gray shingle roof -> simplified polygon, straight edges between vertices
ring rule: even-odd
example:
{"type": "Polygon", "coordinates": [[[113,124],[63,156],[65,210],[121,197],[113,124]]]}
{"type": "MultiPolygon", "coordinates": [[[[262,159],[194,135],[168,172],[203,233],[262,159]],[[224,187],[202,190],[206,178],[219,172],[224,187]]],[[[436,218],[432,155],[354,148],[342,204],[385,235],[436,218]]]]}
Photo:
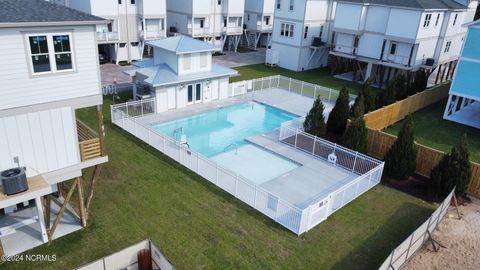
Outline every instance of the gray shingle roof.
{"type": "Polygon", "coordinates": [[[84,23],[93,22],[104,21],[104,19],[63,6],[51,3],[44,0],[0,0],[0,24],[38,23],[61,22],[80,22],[84,23]]]}
{"type": "Polygon", "coordinates": [[[392,6],[411,8],[418,9],[467,9],[467,7],[453,0],[337,0],[340,2],[348,2],[368,4],[372,4],[392,6]]]}

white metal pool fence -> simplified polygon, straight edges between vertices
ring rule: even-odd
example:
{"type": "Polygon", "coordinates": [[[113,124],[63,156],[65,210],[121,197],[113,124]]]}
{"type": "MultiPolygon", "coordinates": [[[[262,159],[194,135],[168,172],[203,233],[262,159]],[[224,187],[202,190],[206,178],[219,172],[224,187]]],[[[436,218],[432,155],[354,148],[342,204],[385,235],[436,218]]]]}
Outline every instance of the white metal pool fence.
{"type": "MultiPolygon", "coordinates": [[[[231,83],[229,86],[230,96],[236,96],[246,94],[252,92],[275,88],[284,90],[314,99],[318,96],[320,96],[321,100],[326,102],[333,103],[335,102],[339,95],[339,91],[329,88],[306,82],[302,81],[279,75],[231,83]]],[[[350,101],[355,100],[356,96],[354,95],[350,95],[350,101]]]]}

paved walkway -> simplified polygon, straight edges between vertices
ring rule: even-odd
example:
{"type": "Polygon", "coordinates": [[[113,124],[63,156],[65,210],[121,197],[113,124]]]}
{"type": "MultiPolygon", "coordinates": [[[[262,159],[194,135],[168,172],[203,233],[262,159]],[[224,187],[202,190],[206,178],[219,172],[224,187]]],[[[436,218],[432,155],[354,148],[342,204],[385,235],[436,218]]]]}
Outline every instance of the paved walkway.
{"type": "Polygon", "coordinates": [[[244,53],[226,52],[225,51],[225,55],[217,56],[213,56],[213,63],[221,65],[228,67],[237,67],[249,65],[265,63],[266,49],[264,48],[260,48],[256,51],[244,53]]]}
{"type": "Polygon", "coordinates": [[[102,85],[103,86],[111,85],[113,82],[115,78],[118,84],[127,83],[131,83],[131,81],[130,77],[122,73],[123,70],[131,69],[134,67],[130,66],[121,66],[110,63],[106,63],[102,65],[100,65],[100,66],[102,85]]]}

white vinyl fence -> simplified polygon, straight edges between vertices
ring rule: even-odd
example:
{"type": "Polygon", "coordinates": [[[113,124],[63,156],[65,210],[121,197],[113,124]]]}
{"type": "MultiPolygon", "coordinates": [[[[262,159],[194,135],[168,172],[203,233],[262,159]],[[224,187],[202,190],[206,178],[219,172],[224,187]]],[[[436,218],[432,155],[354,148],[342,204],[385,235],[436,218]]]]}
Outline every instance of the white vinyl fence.
{"type": "Polygon", "coordinates": [[[384,163],[380,161],[330,142],[307,133],[301,129],[301,120],[297,119],[282,124],[280,131],[279,140],[299,150],[307,153],[342,168],[359,176],[354,180],[333,192],[327,197],[312,205],[308,208],[310,211],[307,229],[310,229],[344,206],[352,201],[373,187],[380,183],[384,167],[384,163]]]}
{"type": "Polygon", "coordinates": [[[174,270],[176,269],[155,245],[149,240],[145,240],[139,243],[96,261],[78,268],[76,270],[106,270],[129,269],[137,269],[138,260],[137,256],[139,251],[144,250],[150,250],[151,254],[152,261],[152,265],[155,269],[170,270],[174,270]]]}
{"type": "MultiPolygon", "coordinates": [[[[245,178],[207,158],[179,144],[179,142],[150,128],[149,126],[141,122],[135,117],[129,117],[126,112],[128,107],[130,113],[133,105],[130,102],[125,104],[118,104],[111,107],[112,122],[143,141],[186,167],[232,195],[243,201],[298,235],[305,231],[300,228],[303,211],[278,197],[272,194],[245,178]]],[[[143,106],[150,103],[149,99],[144,103],[136,102],[134,106],[143,106]]]]}
{"type": "MultiPolygon", "coordinates": [[[[286,77],[279,75],[267,77],[231,83],[229,86],[229,97],[243,95],[252,92],[265,90],[275,88],[281,89],[307,97],[315,99],[319,95],[321,100],[326,102],[333,103],[335,102],[339,95],[339,91],[329,88],[309,83],[286,77]]],[[[350,100],[352,101],[357,97],[354,95],[350,95],[350,100]]]]}
{"type": "Polygon", "coordinates": [[[446,215],[455,191],[454,188],[447,197],[431,216],[406,239],[396,248],[391,253],[380,267],[379,270],[396,270],[402,268],[419,249],[423,246],[425,242],[429,240],[431,236],[446,215]]]}

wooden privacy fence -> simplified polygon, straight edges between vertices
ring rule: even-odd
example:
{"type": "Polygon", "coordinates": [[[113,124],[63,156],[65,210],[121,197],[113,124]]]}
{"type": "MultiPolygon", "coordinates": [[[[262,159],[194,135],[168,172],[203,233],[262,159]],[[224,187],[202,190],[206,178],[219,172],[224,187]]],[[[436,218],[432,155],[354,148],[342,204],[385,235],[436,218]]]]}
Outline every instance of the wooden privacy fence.
{"type": "Polygon", "coordinates": [[[372,129],[383,129],[403,119],[408,115],[430,105],[445,99],[448,95],[450,84],[443,84],[413,95],[405,99],[371,112],[364,115],[366,126],[372,129]]]}
{"type": "MultiPolygon", "coordinates": [[[[395,141],[397,137],[378,130],[368,129],[368,146],[367,153],[374,157],[382,160],[395,141]]],[[[445,154],[441,151],[416,143],[418,151],[416,173],[426,177],[430,177],[430,174],[433,168],[438,164],[445,154]]],[[[473,195],[480,198],[480,164],[471,161],[472,169],[472,178],[468,192],[473,195]]]]}
{"type": "Polygon", "coordinates": [[[96,158],[101,157],[102,153],[101,152],[101,146],[99,137],[97,132],[92,129],[87,125],[81,121],[77,119],[77,130],[79,141],[79,145],[81,158],[82,162],[85,161],[96,158]]]}

